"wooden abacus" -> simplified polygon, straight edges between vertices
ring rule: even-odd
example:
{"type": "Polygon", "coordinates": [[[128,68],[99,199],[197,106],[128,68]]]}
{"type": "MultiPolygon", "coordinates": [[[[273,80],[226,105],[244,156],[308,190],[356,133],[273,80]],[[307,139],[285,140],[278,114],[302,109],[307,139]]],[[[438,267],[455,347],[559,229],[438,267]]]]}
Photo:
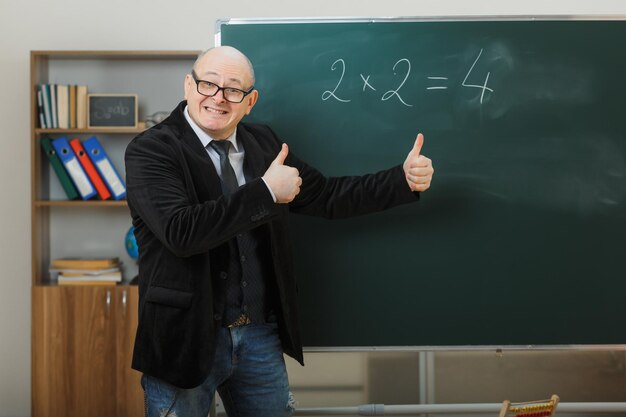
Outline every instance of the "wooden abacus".
{"type": "Polygon", "coordinates": [[[552,417],[556,410],[559,399],[558,395],[552,395],[550,399],[525,402],[513,403],[508,400],[505,400],[500,411],[499,417],[552,417]]]}

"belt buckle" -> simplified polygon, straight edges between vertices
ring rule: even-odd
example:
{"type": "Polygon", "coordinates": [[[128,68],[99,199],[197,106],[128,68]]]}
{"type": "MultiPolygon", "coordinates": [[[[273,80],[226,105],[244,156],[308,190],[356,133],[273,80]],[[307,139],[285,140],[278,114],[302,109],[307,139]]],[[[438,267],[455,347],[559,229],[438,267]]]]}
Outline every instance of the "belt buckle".
{"type": "Polygon", "coordinates": [[[235,321],[228,325],[228,328],[238,327],[246,325],[251,324],[251,321],[249,317],[246,313],[242,313],[235,321]]]}

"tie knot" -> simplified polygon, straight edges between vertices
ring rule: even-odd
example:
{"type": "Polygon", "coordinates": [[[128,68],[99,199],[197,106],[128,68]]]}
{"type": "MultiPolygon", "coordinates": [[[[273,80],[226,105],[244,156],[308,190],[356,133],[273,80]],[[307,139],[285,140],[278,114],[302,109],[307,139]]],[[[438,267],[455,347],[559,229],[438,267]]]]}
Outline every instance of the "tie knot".
{"type": "Polygon", "coordinates": [[[230,148],[232,145],[230,141],[226,140],[222,140],[218,141],[217,140],[213,140],[210,142],[210,146],[221,156],[219,157],[224,157],[228,155],[230,148]]]}

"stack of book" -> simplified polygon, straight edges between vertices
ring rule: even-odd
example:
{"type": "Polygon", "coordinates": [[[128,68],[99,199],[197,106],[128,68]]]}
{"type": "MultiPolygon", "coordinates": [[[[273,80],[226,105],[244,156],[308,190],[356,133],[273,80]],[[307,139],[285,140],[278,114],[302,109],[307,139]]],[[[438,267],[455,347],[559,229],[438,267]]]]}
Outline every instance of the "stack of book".
{"type": "Polygon", "coordinates": [[[116,256],[111,258],[60,258],[52,260],[49,271],[52,277],[57,277],[58,285],[115,285],[122,280],[121,263],[116,256]]]}
{"type": "Polygon", "coordinates": [[[51,128],[68,129],[73,128],[83,129],[87,127],[87,86],[52,84],[39,84],[37,91],[37,98],[39,126],[42,128],[51,128]]]}

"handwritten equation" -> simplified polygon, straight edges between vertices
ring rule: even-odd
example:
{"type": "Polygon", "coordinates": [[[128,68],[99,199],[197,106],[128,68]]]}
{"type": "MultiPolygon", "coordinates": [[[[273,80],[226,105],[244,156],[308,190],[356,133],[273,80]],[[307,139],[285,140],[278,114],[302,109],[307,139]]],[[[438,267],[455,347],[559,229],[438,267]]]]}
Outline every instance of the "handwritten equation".
{"type": "MultiPolygon", "coordinates": [[[[395,88],[385,91],[380,98],[381,101],[387,101],[391,99],[397,100],[403,105],[412,108],[413,104],[407,102],[403,97],[405,85],[411,74],[412,67],[410,59],[404,58],[397,60],[392,69],[394,76],[399,74],[403,78],[395,88]]],[[[332,90],[325,90],[321,97],[324,102],[331,99],[344,103],[352,102],[351,98],[344,96],[342,90],[342,85],[346,71],[346,62],[342,57],[333,62],[330,68],[333,72],[339,69],[341,70],[341,74],[337,83],[332,90]]],[[[474,88],[480,90],[480,104],[482,104],[485,97],[486,92],[494,93],[494,90],[488,86],[489,78],[491,73],[489,71],[479,85],[479,83],[473,83],[478,77],[474,72],[474,68],[479,61],[484,50],[481,49],[460,85],[465,88],[474,88]]],[[[426,90],[444,90],[448,89],[449,77],[434,76],[426,76],[427,80],[433,85],[426,86],[426,90]]],[[[362,83],[362,92],[370,91],[377,92],[377,88],[370,82],[371,74],[366,74],[359,73],[362,83]]]]}

